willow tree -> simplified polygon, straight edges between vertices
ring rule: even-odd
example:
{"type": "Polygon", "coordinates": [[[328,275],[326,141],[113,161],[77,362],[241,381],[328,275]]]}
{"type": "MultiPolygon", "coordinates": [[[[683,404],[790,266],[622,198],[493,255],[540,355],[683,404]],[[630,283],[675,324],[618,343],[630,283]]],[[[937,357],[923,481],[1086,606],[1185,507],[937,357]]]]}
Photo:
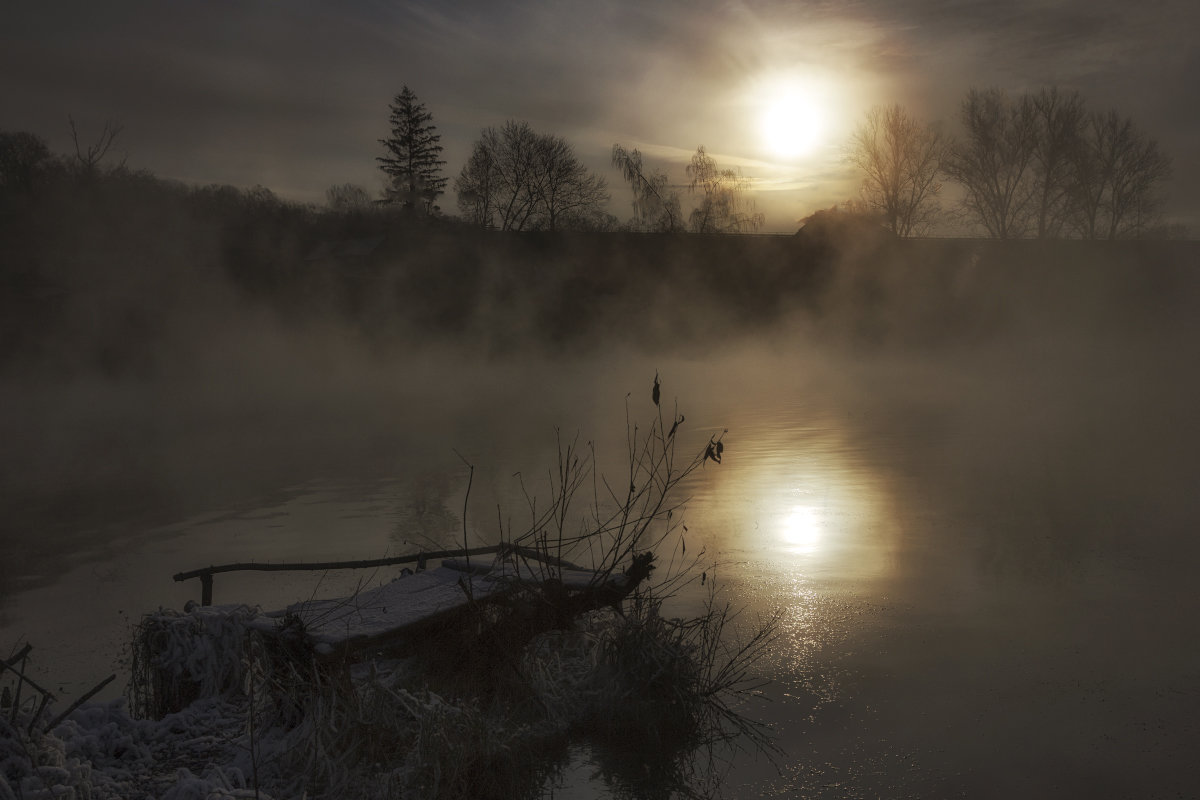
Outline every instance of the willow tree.
{"type": "Polygon", "coordinates": [[[445,162],[439,158],[443,149],[430,113],[417,99],[414,93],[405,85],[390,105],[391,137],[379,140],[388,154],[376,159],[380,164],[380,168],[390,179],[385,191],[385,202],[396,204],[408,209],[432,210],[437,197],[444,191],[447,179],[440,174],[445,162]]]}
{"type": "Polygon", "coordinates": [[[905,237],[926,232],[941,212],[939,197],[942,185],[938,179],[946,148],[946,138],[934,127],[920,124],[897,104],[873,108],[851,138],[848,158],[863,174],[861,196],[866,206],[882,215],[885,226],[898,236],[905,237]]]}
{"type": "Polygon", "coordinates": [[[735,169],[720,169],[713,158],[700,145],[685,170],[690,180],[689,191],[701,193],[700,203],[691,213],[689,220],[691,231],[698,233],[744,233],[757,231],[764,224],[765,216],[755,211],[754,201],[746,196],[752,182],[735,169]]]}
{"type": "Polygon", "coordinates": [[[643,163],[642,155],[638,149],[627,150],[619,144],[613,144],[612,164],[620,170],[634,193],[633,209],[634,215],[631,225],[635,230],[647,232],[676,232],[684,229],[678,193],[670,189],[666,173],[661,170],[647,171],[643,163]]]}

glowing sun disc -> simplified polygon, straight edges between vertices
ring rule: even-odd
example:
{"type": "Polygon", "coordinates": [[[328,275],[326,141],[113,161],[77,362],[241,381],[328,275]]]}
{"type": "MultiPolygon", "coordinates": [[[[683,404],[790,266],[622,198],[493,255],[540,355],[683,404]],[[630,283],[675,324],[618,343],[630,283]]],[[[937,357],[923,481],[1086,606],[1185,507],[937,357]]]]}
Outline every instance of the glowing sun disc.
{"type": "Polygon", "coordinates": [[[813,151],[820,142],[824,127],[824,113],[812,94],[798,90],[789,90],[777,94],[768,101],[762,115],[761,122],[763,139],[770,151],[780,157],[791,158],[807,155],[813,151]]]}

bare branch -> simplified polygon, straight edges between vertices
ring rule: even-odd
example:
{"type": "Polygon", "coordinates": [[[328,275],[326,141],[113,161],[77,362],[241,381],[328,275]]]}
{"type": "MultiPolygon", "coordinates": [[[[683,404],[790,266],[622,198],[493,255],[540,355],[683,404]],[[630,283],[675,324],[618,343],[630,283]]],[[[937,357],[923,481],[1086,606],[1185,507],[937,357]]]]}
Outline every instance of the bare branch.
{"type": "MultiPolygon", "coordinates": [[[[102,160],[106,157],[113,144],[124,128],[110,121],[105,122],[104,127],[96,141],[91,144],[81,145],[78,130],[73,117],[69,115],[68,118],[75,151],[75,160],[80,173],[87,178],[96,173],[102,160]]],[[[124,165],[123,161],[118,166],[124,165]]]]}

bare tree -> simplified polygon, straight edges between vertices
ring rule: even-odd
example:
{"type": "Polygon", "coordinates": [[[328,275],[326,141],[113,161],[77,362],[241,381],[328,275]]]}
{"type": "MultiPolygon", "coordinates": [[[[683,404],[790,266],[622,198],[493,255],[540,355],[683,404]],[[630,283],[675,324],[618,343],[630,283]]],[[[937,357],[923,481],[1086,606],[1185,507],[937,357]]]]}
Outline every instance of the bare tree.
{"type": "Polygon", "coordinates": [[[926,232],[941,211],[938,196],[942,187],[938,178],[946,147],[945,137],[934,127],[920,125],[897,104],[873,108],[851,138],[848,159],[863,172],[862,197],[866,205],[882,214],[886,226],[896,235],[904,237],[926,232]]]}
{"type": "Polygon", "coordinates": [[[765,221],[765,215],[755,212],[754,201],[745,197],[752,181],[733,169],[719,169],[714,159],[700,145],[686,168],[687,174],[691,179],[689,187],[691,192],[702,191],[700,205],[690,214],[690,228],[694,233],[740,233],[757,231],[765,221]]]}
{"type": "Polygon", "coordinates": [[[1031,232],[1042,238],[1061,236],[1071,230],[1085,238],[1141,237],[1159,230],[1160,185],[1171,173],[1171,159],[1128,118],[1115,112],[1088,114],[1079,93],[1050,87],[1012,101],[999,89],[971,90],[960,111],[965,134],[953,147],[943,169],[965,189],[964,207],[993,237],[1016,238],[1031,232]]]}
{"type": "Polygon", "coordinates": [[[543,216],[542,227],[549,230],[564,228],[592,228],[604,215],[603,208],[609,200],[606,183],[602,178],[590,172],[576,157],[572,148],[562,137],[544,135],[539,138],[535,162],[535,183],[543,216]]]}
{"type": "MultiPolygon", "coordinates": [[[[87,180],[93,177],[98,173],[100,163],[108,154],[116,139],[123,130],[123,127],[106,120],[102,131],[94,143],[86,145],[80,144],[78,129],[73,119],[70,115],[68,118],[75,150],[75,157],[74,162],[80,176],[87,180]]],[[[124,160],[118,166],[123,166],[124,160]]]]}
{"type": "Polygon", "coordinates": [[[489,127],[483,130],[467,162],[455,183],[460,208],[469,219],[484,227],[497,227],[504,230],[523,230],[534,227],[537,205],[534,164],[537,135],[528,124],[509,121],[500,129],[489,127]]]}
{"type": "Polygon", "coordinates": [[[538,134],[525,122],[508,121],[498,130],[493,127],[485,128],[455,183],[460,211],[472,223],[485,227],[497,227],[503,230],[550,230],[593,227],[602,224],[603,208],[609,197],[603,179],[591,173],[578,160],[571,146],[563,138],[549,134],[538,134]]]}
{"type": "Polygon", "coordinates": [[[1073,199],[1077,231],[1085,238],[1125,238],[1142,236],[1157,222],[1160,202],[1157,191],[1160,183],[1171,174],[1171,159],[1159,150],[1157,143],[1138,130],[1131,119],[1111,111],[1104,114],[1093,114],[1088,117],[1081,146],[1076,153],[1073,189],[1073,199]]]}
{"type": "Polygon", "coordinates": [[[629,152],[619,144],[613,144],[612,164],[621,170],[624,178],[630,185],[634,194],[632,227],[639,231],[658,232],[674,232],[684,230],[678,193],[669,189],[667,174],[660,169],[647,174],[643,164],[642,154],[636,148],[629,152]]]}
{"type": "Polygon", "coordinates": [[[961,107],[960,116],[965,136],[952,144],[943,166],[944,173],[960,184],[965,192],[963,204],[969,216],[984,227],[992,237],[1003,239],[1019,238],[1025,234],[1031,223],[1031,207],[1034,190],[1030,167],[1036,147],[1036,116],[1031,99],[1027,95],[1014,102],[1000,89],[972,90],[961,107]]]}
{"type": "Polygon", "coordinates": [[[1033,187],[1032,206],[1037,238],[1049,238],[1061,236],[1071,216],[1075,163],[1082,144],[1082,134],[1086,115],[1083,100],[1077,91],[1060,92],[1056,86],[1040,91],[1029,99],[1034,115],[1035,132],[1033,149],[1032,178],[1033,187]]]}
{"type": "Polygon", "coordinates": [[[484,130],[455,182],[457,201],[460,212],[469,223],[481,227],[493,227],[501,180],[496,154],[498,147],[498,137],[493,127],[484,130]]]}

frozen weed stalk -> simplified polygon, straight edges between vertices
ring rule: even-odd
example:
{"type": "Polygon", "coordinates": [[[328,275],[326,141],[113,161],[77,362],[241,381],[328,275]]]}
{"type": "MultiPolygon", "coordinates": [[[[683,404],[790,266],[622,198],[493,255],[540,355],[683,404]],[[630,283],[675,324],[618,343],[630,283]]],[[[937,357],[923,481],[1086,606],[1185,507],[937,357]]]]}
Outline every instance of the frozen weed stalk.
{"type": "MultiPolygon", "coordinates": [[[[634,422],[628,397],[621,477],[611,480],[596,469],[596,447],[557,435],[558,456],[548,473],[544,506],[522,479],[530,523],[515,535],[501,523],[493,562],[467,561],[460,587],[467,603],[452,616],[405,639],[351,654],[321,651],[310,636],[323,617],[275,616],[265,628],[257,610],[238,605],[150,615],[138,630],[131,695],[139,712],[154,717],[195,699],[220,696],[246,710],[239,730],[228,734],[238,754],[230,765],[260,794],[278,797],[537,797],[568,761],[570,744],[589,747],[606,780],[633,793],[708,796],[719,792],[722,770],[737,747],[773,752],[768,732],[743,713],[745,701],[758,693],[749,665],[773,638],[774,620],[761,623],[739,640],[737,615],[718,600],[711,582],[701,582],[704,549],[688,551],[680,485],[699,470],[722,463],[724,431],[708,437],[691,457],[676,456],[685,416],[664,411],[658,375],[651,390],[652,418],[645,428],[634,422]],[[699,615],[671,617],[676,598],[691,606],[702,591],[708,598],[699,615]],[[498,581],[485,595],[472,591],[476,574],[498,581]]],[[[367,589],[323,607],[326,614],[363,605],[367,589]]]]}

